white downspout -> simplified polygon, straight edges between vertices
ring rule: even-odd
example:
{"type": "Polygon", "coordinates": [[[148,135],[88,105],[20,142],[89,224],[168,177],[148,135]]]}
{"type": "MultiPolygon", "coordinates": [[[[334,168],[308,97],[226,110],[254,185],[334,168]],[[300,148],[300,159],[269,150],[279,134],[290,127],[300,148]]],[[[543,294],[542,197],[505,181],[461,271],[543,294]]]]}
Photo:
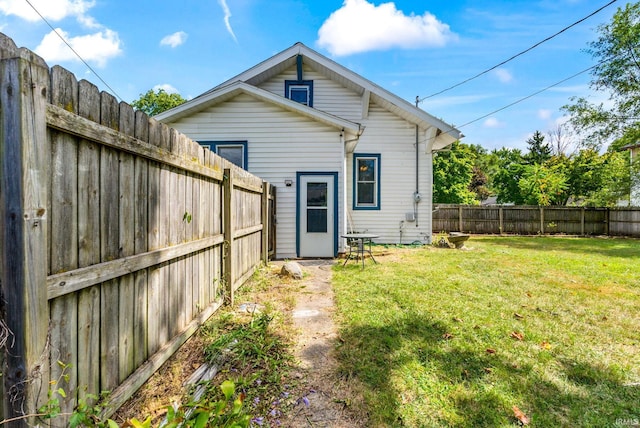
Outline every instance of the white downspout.
{"type": "Polygon", "coordinates": [[[426,144],[425,153],[425,169],[427,172],[427,179],[425,192],[426,192],[428,204],[427,205],[426,215],[427,223],[425,228],[427,235],[427,244],[432,244],[432,226],[433,204],[433,148],[437,134],[437,128],[431,127],[426,130],[424,135],[426,144]]]}
{"type": "Polygon", "coordinates": [[[426,153],[425,159],[427,175],[427,179],[425,192],[428,197],[429,202],[427,206],[428,210],[427,209],[426,221],[423,222],[423,226],[427,226],[425,228],[427,235],[426,243],[429,245],[432,243],[432,227],[433,205],[433,150],[426,153]]]}
{"type": "MultiPolygon", "coordinates": [[[[342,198],[339,199],[342,201],[342,218],[340,223],[340,227],[339,236],[343,235],[347,233],[347,170],[346,147],[346,143],[345,139],[344,132],[341,132],[340,135],[341,145],[342,167],[342,198]]],[[[339,252],[344,252],[346,240],[340,237],[339,241],[339,252]]]]}

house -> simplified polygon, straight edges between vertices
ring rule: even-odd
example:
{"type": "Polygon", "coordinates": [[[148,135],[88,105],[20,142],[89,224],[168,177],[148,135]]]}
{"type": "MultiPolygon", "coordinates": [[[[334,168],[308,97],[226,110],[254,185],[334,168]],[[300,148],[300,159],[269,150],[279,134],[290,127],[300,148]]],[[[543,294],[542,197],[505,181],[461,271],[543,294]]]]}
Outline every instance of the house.
{"type": "MultiPolygon", "coordinates": [[[[637,169],[632,167],[631,187],[630,192],[630,205],[638,207],[640,206],[640,176],[638,176],[637,169]]],[[[640,143],[633,143],[622,148],[630,151],[630,158],[632,166],[635,163],[640,162],[640,143]]]]}
{"type": "Polygon", "coordinates": [[[277,258],[314,257],[333,257],[345,250],[346,242],[340,235],[354,231],[379,235],[377,243],[410,243],[414,241],[430,242],[432,203],[432,157],[434,152],[463,137],[457,129],[304,45],[297,43],[291,47],[187,102],[155,117],[254,174],[277,186],[277,258]]]}

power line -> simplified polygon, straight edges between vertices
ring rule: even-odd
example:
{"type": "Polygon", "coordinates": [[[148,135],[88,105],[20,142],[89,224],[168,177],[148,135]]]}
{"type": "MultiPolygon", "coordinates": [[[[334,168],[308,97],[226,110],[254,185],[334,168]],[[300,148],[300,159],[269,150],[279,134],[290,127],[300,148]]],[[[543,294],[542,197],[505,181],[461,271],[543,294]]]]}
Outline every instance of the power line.
{"type": "Polygon", "coordinates": [[[40,17],[51,29],[63,42],[83,63],[114,95],[119,101],[124,101],[111,86],[97,73],[67,41],[49,22],[38,10],[31,2],[30,0],[25,0],[29,5],[40,17]]]}
{"type": "Polygon", "coordinates": [[[424,97],[418,100],[418,103],[422,102],[427,99],[441,94],[464,84],[492,71],[501,66],[526,53],[546,42],[552,39],[571,28],[579,24],[598,13],[604,9],[617,1],[618,0],[611,0],[610,2],[583,18],[566,27],[561,30],[526,49],[495,65],[465,80],[430,95],[424,97]]]}
{"type": "MultiPolygon", "coordinates": [[[[589,71],[595,68],[605,62],[611,58],[608,58],[588,68],[574,74],[555,83],[533,93],[519,99],[511,103],[493,111],[477,118],[467,122],[459,126],[452,126],[447,131],[443,130],[443,133],[449,133],[457,129],[462,128],[486,118],[494,114],[507,109],[513,106],[531,98],[537,95],[563,83],[589,71]]],[[[430,138],[434,139],[437,137],[432,137],[430,138]]]]}
{"type": "Polygon", "coordinates": [[[572,75],[564,79],[535,92],[531,94],[517,100],[509,104],[484,115],[473,120],[465,123],[459,126],[459,128],[469,125],[513,106],[531,98],[554,87],[559,85],[578,76],[587,72],[598,66],[596,65],[590,67],[572,75]]]}

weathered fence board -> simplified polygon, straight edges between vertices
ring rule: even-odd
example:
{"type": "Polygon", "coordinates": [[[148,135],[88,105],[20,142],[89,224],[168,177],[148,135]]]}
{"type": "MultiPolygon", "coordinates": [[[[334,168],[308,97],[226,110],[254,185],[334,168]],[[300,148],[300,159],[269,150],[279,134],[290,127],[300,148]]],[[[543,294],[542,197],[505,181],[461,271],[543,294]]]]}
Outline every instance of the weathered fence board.
{"type": "MultiPolygon", "coordinates": [[[[78,142],[78,226],[79,268],[86,268],[100,263],[100,183],[98,174],[100,163],[100,148],[97,143],[81,138],[78,142]]],[[[100,347],[100,284],[78,291],[78,355],[82,356],[78,361],[78,378],[83,380],[83,388],[79,388],[79,397],[85,399],[89,396],[97,396],[100,392],[100,353],[95,351],[100,347]]],[[[78,84],[78,114],[87,119],[95,120],[100,116],[99,101],[99,92],[96,86],[85,80],[81,80],[78,84]]],[[[50,288],[49,297],[53,297],[50,288]]]]}
{"type": "Polygon", "coordinates": [[[543,234],[562,234],[586,236],[597,235],[618,235],[634,237],[640,237],[640,208],[622,208],[575,207],[561,206],[542,207],[536,206],[507,206],[495,205],[483,206],[449,205],[440,204],[433,214],[433,233],[456,231],[477,234],[518,234],[522,235],[543,234]]]}
{"type": "Polygon", "coordinates": [[[630,209],[616,208],[608,211],[608,216],[609,234],[613,235],[630,236],[635,236],[640,237],[640,209],[630,209]]]}
{"type": "MultiPolygon", "coordinates": [[[[0,354],[3,364],[0,418],[19,416],[25,411],[32,412],[46,400],[48,381],[68,376],[69,381],[54,385],[68,392],[61,402],[63,413],[71,412],[77,399],[112,389],[106,414],[121,405],[224,301],[245,281],[273,248],[272,239],[274,188],[171,129],[141,113],[59,67],[49,70],[45,63],[27,50],[18,50],[10,40],[0,34],[0,71],[4,89],[0,95],[0,120],[4,131],[0,147],[0,180],[1,288],[7,304],[0,302],[0,315],[20,340],[0,354]],[[41,385],[27,377],[39,369],[41,385]]],[[[54,425],[65,426],[69,417],[54,420],[54,425]]],[[[11,425],[22,426],[35,421],[20,420],[11,425]]]]}
{"type": "MultiPolygon", "coordinates": [[[[60,242],[66,238],[69,244],[61,248],[49,248],[49,274],[78,268],[78,203],[79,199],[78,188],[78,157],[77,147],[73,137],[51,129],[49,136],[51,143],[51,205],[49,210],[51,218],[50,238],[49,242],[60,242]]],[[[78,342],[76,338],[78,330],[78,295],[71,294],[51,302],[50,308],[51,350],[51,378],[60,382],[59,386],[74,392],[78,385],[78,342]]],[[[73,111],[78,110],[77,83],[72,74],[59,67],[55,67],[51,73],[51,103],[73,111]]],[[[61,412],[67,414],[72,411],[75,403],[75,394],[70,393],[65,398],[60,397],[61,412]]],[[[57,425],[64,426],[68,420],[66,416],[61,418],[57,425]]]]}
{"type": "MultiPolygon", "coordinates": [[[[0,283],[4,299],[0,303],[0,314],[7,329],[13,333],[11,340],[3,350],[3,416],[9,418],[35,413],[39,402],[45,401],[49,375],[47,342],[49,310],[44,283],[48,268],[48,236],[50,160],[51,152],[45,118],[45,111],[50,84],[48,68],[42,59],[24,49],[17,49],[12,40],[2,37],[0,44],[0,126],[2,132],[0,144],[0,240],[2,244],[0,258],[0,283]]],[[[34,421],[23,421],[8,425],[26,425],[34,421]]]]}

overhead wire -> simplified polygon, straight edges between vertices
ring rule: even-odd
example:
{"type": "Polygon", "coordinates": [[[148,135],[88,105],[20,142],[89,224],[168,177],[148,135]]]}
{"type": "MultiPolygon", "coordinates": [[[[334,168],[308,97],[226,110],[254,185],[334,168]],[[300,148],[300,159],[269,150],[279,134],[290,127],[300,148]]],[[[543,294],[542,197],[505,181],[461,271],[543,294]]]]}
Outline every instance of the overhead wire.
{"type": "Polygon", "coordinates": [[[477,74],[458,83],[432,94],[418,99],[416,103],[420,103],[427,99],[431,98],[458,87],[471,81],[496,69],[501,66],[530,51],[561,34],[573,27],[583,22],[589,18],[595,15],[604,9],[616,2],[618,0],[611,0],[606,4],[583,18],[566,27],[552,35],[540,41],[528,48],[493,66],[477,74]]]}
{"type": "MultiPolygon", "coordinates": [[[[537,95],[585,73],[597,67],[610,59],[611,58],[607,58],[590,67],[589,67],[570,76],[548,86],[535,92],[521,98],[511,103],[467,122],[458,126],[452,126],[447,130],[443,130],[443,132],[448,134],[461,128],[465,127],[488,117],[494,114],[504,110],[529,99],[537,95]]],[[[435,139],[437,137],[431,137],[431,139],[435,139]]]]}
{"type": "Polygon", "coordinates": [[[80,60],[111,92],[119,101],[124,101],[118,94],[84,59],[71,45],[49,22],[29,0],[25,0],[29,5],[38,15],[51,29],[62,41],[80,60]]]}
{"type": "Polygon", "coordinates": [[[594,65],[557,82],[533,93],[517,100],[507,105],[493,111],[484,115],[473,120],[459,126],[462,127],[469,125],[513,106],[531,98],[554,87],[574,78],[591,70],[598,65],[594,65]]]}

